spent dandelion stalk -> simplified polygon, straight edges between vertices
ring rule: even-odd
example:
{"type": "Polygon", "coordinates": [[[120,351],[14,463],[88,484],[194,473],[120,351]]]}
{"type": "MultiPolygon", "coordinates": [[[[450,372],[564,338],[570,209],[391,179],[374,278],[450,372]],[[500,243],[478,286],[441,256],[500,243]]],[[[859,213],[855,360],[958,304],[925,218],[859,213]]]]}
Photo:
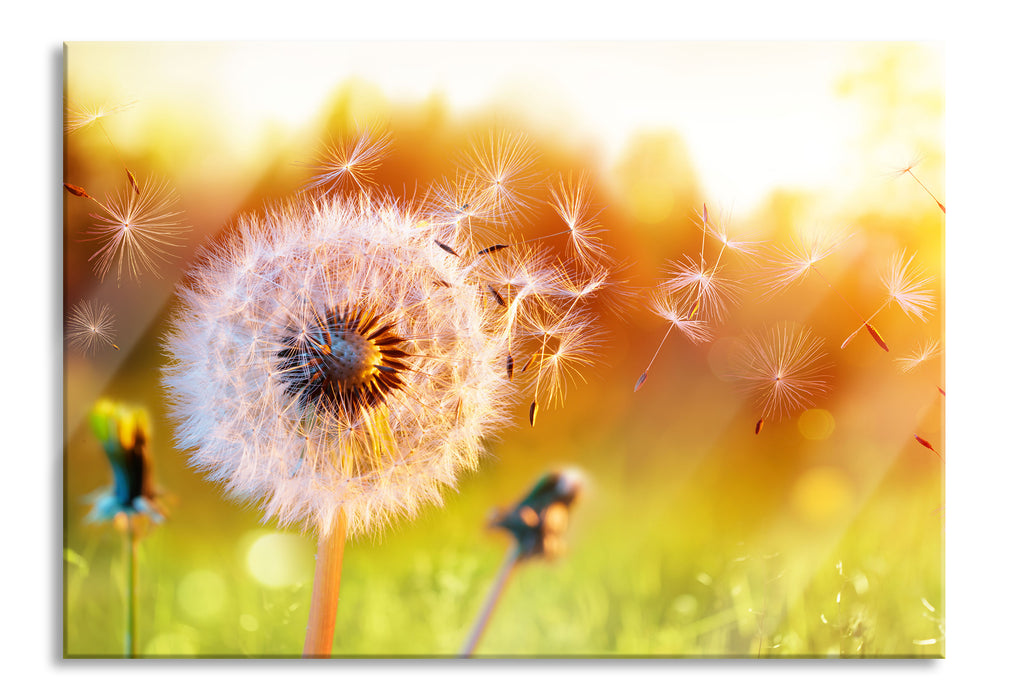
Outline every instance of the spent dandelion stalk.
{"type": "Polygon", "coordinates": [[[519,564],[533,558],[553,559],[562,555],[566,548],[564,539],[572,506],[583,489],[583,478],[578,470],[567,469],[562,471],[549,473],[540,478],[523,498],[510,508],[493,516],[490,527],[505,530],[513,539],[459,654],[463,658],[471,657],[484,634],[491,618],[498,605],[504,590],[519,564]]]}
{"type": "MultiPolygon", "coordinates": [[[[265,518],[316,532],[319,550],[304,657],[331,655],[344,539],[376,532],[394,519],[414,517],[425,504],[442,504],[442,489],[454,487],[460,473],[476,468],[485,441],[509,423],[511,409],[528,391],[534,394],[530,418],[535,420],[541,394],[546,403],[560,401],[567,383],[590,358],[590,319],[560,281],[565,262],[532,246],[513,246],[490,255],[476,254],[484,246],[448,211],[431,210],[445,190],[436,188],[417,201],[401,201],[381,192],[361,191],[357,195],[308,192],[261,215],[242,217],[234,235],[207,248],[178,293],[178,305],[165,343],[169,360],[164,372],[180,447],[190,451],[190,463],[233,495],[260,503],[265,518]],[[536,365],[536,372],[519,372],[518,367],[536,365]]],[[[501,223],[500,210],[520,206],[509,184],[520,140],[503,139],[499,155],[483,151],[475,163],[482,171],[461,174],[458,180],[480,185],[451,197],[455,203],[471,197],[484,222],[501,223]]],[[[587,270],[577,275],[583,286],[600,278],[587,270]]]]}

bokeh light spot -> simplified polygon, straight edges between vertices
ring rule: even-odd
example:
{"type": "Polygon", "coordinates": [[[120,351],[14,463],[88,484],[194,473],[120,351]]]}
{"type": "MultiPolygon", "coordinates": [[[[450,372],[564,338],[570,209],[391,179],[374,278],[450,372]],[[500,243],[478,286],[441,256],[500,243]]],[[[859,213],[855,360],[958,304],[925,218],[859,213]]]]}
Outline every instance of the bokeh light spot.
{"type": "Polygon", "coordinates": [[[198,652],[198,645],[190,634],[178,632],[168,632],[157,635],[144,646],[143,656],[151,656],[194,657],[198,652]]]}
{"type": "Polygon", "coordinates": [[[812,440],[822,440],[827,438],[833,433],[835,426],[835,421],[833,415],[825,409],[813,408],[805,411],[801,414],[798,420],[798,428],[801,434],[806,438],[812,440]]]}
{"type": "Polygon", "coordinates": [[[838,468],[823,466],[807,470],[794,485],[792,493],[792,505],[796,514],[805,521],[815,524],[831,520],[846,510],[852,501],[852,490],[848,477],[838,468]]]}
{"type": "Polygon", "coordinates": [[[314,551],[304,538],[292,534],[269,532],[255,538],[249,547],[246,562],[249,572],[260,584],[270,587],[285,587],[305,582],[311,579],[314,567],[314,551]]]}
{"type": "Polygon", "coordinates": [[[259,628],[258,618],[250,614],[242,614],[239,619],[239,624],[242,629],[251,632],[256,632],[259,628]]]}
{"type": "Polygon", "coordinates": [[[177,589],[177,597],[178,603],[182,610],[193,619],[200,620],[217,616],[220,612],[226,598],[226,585],[221,575],[213,571],[207,570],[196,570],[185,575],[180,582],[177,589]]]}

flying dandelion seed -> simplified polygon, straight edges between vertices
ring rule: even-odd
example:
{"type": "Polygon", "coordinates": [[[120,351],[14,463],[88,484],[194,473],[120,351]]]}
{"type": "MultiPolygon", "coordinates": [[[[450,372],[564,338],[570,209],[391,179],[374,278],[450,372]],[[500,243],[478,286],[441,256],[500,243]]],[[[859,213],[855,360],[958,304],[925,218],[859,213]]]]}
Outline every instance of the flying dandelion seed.
{"type": "Polygon", "coordinates": [[[922,158],[918,157],[903,167],[894,171],[894,176],[897,177],[906,174],[910,175],[919,185],[936,203],[943,213],[947,213],[945,206],[915,174],[912,169],[921,163],[922,158]]]}
{"type": "Polygon", "coordinates": [[[905,260],[906,251],[902,251],[892,255],[885,270],[880,276],[885,287],[887,296],[883,303],[866,320],[863,324],[849,335],[841,345],[842,350],[864,326],[872,335],[875,331],[869,322],[891,304],[896,303],[908,317],[915,317],[922,321],[926,320],[927,315],[935,306],[934,294],[926,287],[935,279],[929,276],[921,266],[913,265],[914,255],[905,260]]]}
{"type": "Polygon", "coordinates": [[[134,106],[137,102],[136,100],[116,105],[101,105],[83,106],[79,105],[68,109],[64,121],[64,132],[69,133],[76,132],[99,122],[106,117],[126,110],[134,106]]]}
{"type": "Polygon", "coordinates": [[[683,294],[693,300],[690,317],[701,317],[712,322],[719,322],[724,318],[728,308],[738,302],[740,288],[739,284],[725,276],[723,268],[716,265],[707,268],[702,261],[685,256],[683,260],[672,264],[668,269],[668,278],[658,285],[661,290],[670,295],[683,294]]]}
{"type": "Polygon", "coordinates": [[[328,193],[338,190],[341,185],[350,183],[359,188],[373,185],[373,174],[391,146],[391,135],[384,131],[372,129],[363,131],[351,140],[345,140],[328,146],[315,169],[317,173],[310,181],[310,187],[320,188],[328,193]]]}
{"type": "Polygon", "coordinates": [[[815,398],[824,394],[828,390],[823,340],[812,335],[809,329],[792,324],[778,323],[760,334],[749,334],[742,340],[736,359],[737,369],[733,376],[749,396],[756,402],[760,416],[756,430],[758,434],[766,421],[785,417],[798,410],[809,408],[815,398]]]}
{"type": "Polygon", "coordinates": [[[810,271],[817,271],[815,265],[837,251],[853,234],[824,229],[805,230],[793,239],[790,247],[780,250],[778,255],[771,261],[771,273],[768,278],[768,290],[765,296],[770,296],[780,292],[804,280],[810,271]]]}
{"type": "Polygon", "coordinates": [[[88,259],[94,262],[94,271],[102,280],[115,266],[117,281],[122,281],[124,271],[137,281],[145,270],[159,277],[158,266],[172,256],[168,248],[180,245],[177,239],[189,229],[180,220],[180,214],[172,209],[178,204],[178,196],[164,183],[151,180],[142,184],[137,191],[130,189],[112,196],[104,202],[87,196],[102,209],[102,213],[91,215],[98,221],[87,232],[86,237],[99,242],[100,248],[88,259]]]}
{"type": "Polygon", "coordinates": [[[114,329],[115,317],[107,305],[85,300],[78,303],[73,309],[69,318],[65,336],[69,345],[83,354],[89,355],[105,347],[119,348],[114,342],[115,333],[114,329]]]}
{"type": "MultiPolygon", "coordinates": [[[[914,352],[909,355],[897,358],[895,360],[901,372],[905,373],[909,373],[917,369],[923,364],[936,357],[941,354],[941,347],[939,342],[934,340],[920,343],[914,352]]],[[[945,393],[940,387],[940,392],[945,393]]]]}
{"type": "Polygon", "coordinates": [[[728,233],[729,229],[730,215],[723,213],[719,213],[717,223],[712,223],[706,204],[702,206],[702,211],[696,223],[705,237],[709,236],[721,243],[720,252],[727,250],[745,259],[754,258],[764,244],[758,241],[751,241],[730,237],[728,233]]]}
{"type": "Polygon", "coordinates": [[[583,174],[579,179],[558,177],[556,183],[550,185],[551,205],[567,226],[566,230],[557,235],[567,235],[569,244],[579,260],[587,263],[599,258],[606,258],[605,248],[599,235],[601,228],[594,218],[588,215],[588,184],[583,174]]]}
{"type": "Polygon", "coordinates": [[[834,252],[853,235],[823,230],[817,230],[812,232],[806,232],[793,240],[791,248],[782,250],[778,257],[771,262],[772,271],[768,278],[768,289],[764,296],[768,298],[801,281],[812,271],[841,299],[861,322],[860,327],[841,344],[843,349],[858,332],[864,328],[877,345],[888,353],[889,347],[879,332],[870,322],[871,318],[864,318],[849,301],[823,274],[815,265],[834,252]]]}
{"type": "Polygon", "coordinates": [[[479,210],[487,209],[505,216],[522,211],[529,206],[524,193],[531,184],[534,155],[529,142],[524,136],[495,131],[484,138],[475,142],[465,162],[471,185],[480,193],[470,205],[479,210]]]}
{"type": "Polygon", "coordinates": [[[921,266],[913,265],[914,253],[905,261],[905,250],[891,257],[882,278],[887,291],[888,303],[896,303],[909,317],[913,316],[922,321],[926,320],[926,316],[935,306],[934,296],[927,286],[934,280],[921,266]]]}

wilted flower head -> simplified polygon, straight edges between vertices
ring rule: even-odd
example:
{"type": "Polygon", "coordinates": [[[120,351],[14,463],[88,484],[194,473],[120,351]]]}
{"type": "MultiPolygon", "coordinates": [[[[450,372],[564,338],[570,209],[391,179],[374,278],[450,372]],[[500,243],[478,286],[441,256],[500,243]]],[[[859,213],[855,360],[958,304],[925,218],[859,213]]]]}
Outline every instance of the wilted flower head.
{"type": "MultiPolygon", "coordinates": [[[[240,223],[235,238],[210,250],[191,274],[166,345],[171,358],[164,376],[179,424],[178,443],[192,452],[192,463],[235,495],[261,501],[266,514],[285,524],[302,522],[326,533],[342,510],[351,534],[365,533],[397,515],[413,516],[423,503],[440,503],[442,487],[454,485],[460,471],[475,468],[485,438],[509,421],[508,411],[523,389],[554,381],[543,393],[556,397],[567,374],[560,365],[585,357],[571,348],[586,332],[584,316],[558,289],[556,263],[529,246],[511,246],[483,254],[450,219],[417,212],[388,197],[362,194],[358,196],[300,200],[240,223]],[[552,318],[550,342],[535,319],[552,318]],[[523,365],[542,367],[542,371],[521,373],[523,365]],[[517,275],[502,282],[506,268],[517,275]]],[[[485,212],[493,201],[512,208],[515,196],[494,180],[479,197],[485,212]]],[[[480,155],[488,170],[517,156],[480,155]]]]}
{"type": "Polygon", "coordinates": [[[150,419],[145,409],[103,399],[95,404],[90,415],[90,422],[93,433],[101,443],[111,465],[113,476],[113,486],[93,494],[94,505],[87,518],[92,521],[107,521],[140,514],[147,516],[154,522],[161,522],[164,517],[164,511],[159,499],[160,494],[153,481],[153,467],[149,449],[150,433],[150,419]]]}
{"type": "Polygon", "coordinates": [[[490,526],[507,530],[515,539],[519,552],[518,557],[522,559],[538,556],[553,558],[563,553],[570,509],[583,489],[584,480],[580,472],[574,469],[567,469],[557,472],[552,472],[541,477],[525,497],[506,511],[495,515],[490,526]]]}

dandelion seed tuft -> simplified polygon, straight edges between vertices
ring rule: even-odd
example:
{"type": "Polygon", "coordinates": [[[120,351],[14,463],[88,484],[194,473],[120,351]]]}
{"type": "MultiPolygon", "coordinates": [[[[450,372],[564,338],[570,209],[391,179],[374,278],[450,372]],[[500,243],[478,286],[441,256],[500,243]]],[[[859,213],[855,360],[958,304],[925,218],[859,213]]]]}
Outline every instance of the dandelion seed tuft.
{"type": "Polygon", "coordinates": [[[80,302],[74,307],[68,320],[65,336],[69,346],[85,355],[90,355],[106,347],[119,348],[114,342],[115,333],[114,329],[115,317],[107,305],[85,300],[80,302]]]}

